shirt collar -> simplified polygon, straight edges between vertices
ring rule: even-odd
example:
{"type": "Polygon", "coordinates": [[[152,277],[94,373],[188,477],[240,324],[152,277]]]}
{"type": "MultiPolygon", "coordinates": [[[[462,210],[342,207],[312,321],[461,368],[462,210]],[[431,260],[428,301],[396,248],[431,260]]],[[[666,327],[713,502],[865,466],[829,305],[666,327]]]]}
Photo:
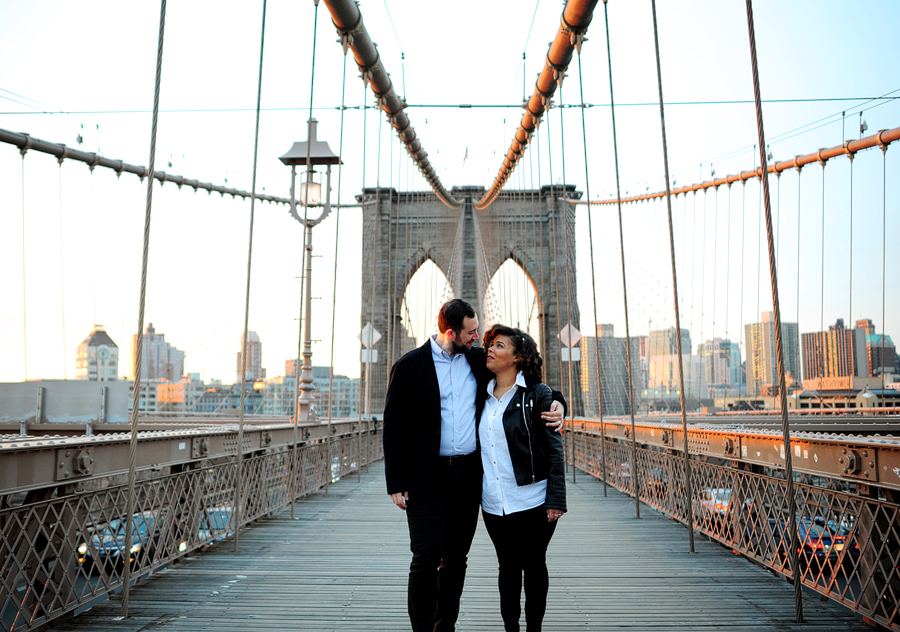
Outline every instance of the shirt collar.
{"type": "MultiPolygon", "coordinates": [[[[517,374],[515,384],[518,387],[524,388],[527,387],[523,372],[520,370],[517,374]]],[[[488,396],[491,397],[493,396],[494,388],[496,382],[496,378],[492,378],[489,382],[487,388],[488,396]]]]}
{"type": "Polygon", "coordinates": [[[437,334],[433,334],[430,338],[431,346],[432,353],[434,357],[441,358],[445,358],[452,361],[453,357],[446,352],[436,341],[437,334]]]}

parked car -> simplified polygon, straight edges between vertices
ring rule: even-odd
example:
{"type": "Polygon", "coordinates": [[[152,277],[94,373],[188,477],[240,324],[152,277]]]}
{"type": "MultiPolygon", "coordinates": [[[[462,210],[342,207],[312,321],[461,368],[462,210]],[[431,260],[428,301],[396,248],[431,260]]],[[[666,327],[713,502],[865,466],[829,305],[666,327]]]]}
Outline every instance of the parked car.
{"type": "MultiPolygon", "coordinates": [[[[845,516],[840,522],[818,516],[813,518],[802,516],[797,519],[797,527],[799,563],[801,569],[811,567],[817,569],[833,566],[839,562],[843,564],[854,565],[859,557],[859,544],[852,534],[853,519],[845,516]]],[[[788,565],[790,546],[786,520],[769,519],[760,526],[766,531],[761,538],[755,539],[752,527],[747,533],[750,542],[754,542],[758,554],[764,554],[767,560],[771,561],[777,559],[779,564],[788,565]]]]}
{"type": "MultiPolygon", "coordinates": [[[[859,555],[859,545],[851,535],[852,520],[842,520],[840,524],[835,520],[822,517],[797,517],[797,530],[799,541],[799,562],[801,567],[812,566],[819,569],[827,562],[833,565],[839,561],[849,564],[855,563],[859,555]]],[[[787,561],[789,546],[787,539],[786,521],[778,521],[769,518],[769,527],[780,558],[783,564],[787,561]]]]}
{"type": "Polygon", "coordinates": [[[720,518],[724,517],[729,511],[732,491],[728,488],[706,488],[697,492],[697,497],[693,502],[693,509],[695,517],[701,517],[704,515],[720,518]]]}
{"type": "Polygon", "coordinates": [[[202,513],[199,534],[199,542],[206,544],[211,544],[221,540],[233,533],[234,529],[232,510],[231,505],[224,505],[210,508],[202,513]]]}
{"type": "Polygon", "coordinates": [[[81,543],[77,548],[79,564],[91,567],[103,567],[110,571],[123,566],[127,557],[129,562],[138,564],[146,558],[152,557],[159,535],[160,521],[152,512],[133,513],[132,543],[129,551],[126,551],[126,518],[112,520],[95,531],[89,541],[81,543]]]}

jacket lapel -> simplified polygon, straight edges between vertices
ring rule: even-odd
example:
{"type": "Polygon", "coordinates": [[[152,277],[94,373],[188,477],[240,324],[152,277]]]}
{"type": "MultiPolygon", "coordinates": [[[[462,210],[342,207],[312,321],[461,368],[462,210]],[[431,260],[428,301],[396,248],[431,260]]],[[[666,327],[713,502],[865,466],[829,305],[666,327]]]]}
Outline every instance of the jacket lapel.
{"type": "Polygon", "coordinates": [[[440,390],[432,353],[430,336],[423,345],[419,347],[419,356],[417,360],[418,370],[419,375],[426,392],[427,399],[431,405],[434,416],[439,422],[441,417],[440,390]]]}

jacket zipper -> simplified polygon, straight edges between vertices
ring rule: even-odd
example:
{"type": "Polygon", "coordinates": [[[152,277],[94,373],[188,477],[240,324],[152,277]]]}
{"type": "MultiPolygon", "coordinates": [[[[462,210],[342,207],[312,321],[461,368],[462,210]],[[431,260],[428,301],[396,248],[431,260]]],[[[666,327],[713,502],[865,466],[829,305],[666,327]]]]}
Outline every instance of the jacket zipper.
{"type": "Polygon", "coordinates": [[[532,477],[532,483],[536,483],[536,478],[534,469],[533,454],[533,450],[531,438],[530,427],[529,429],[528,419],[525,414],[525,394],[523,391],[522,396],[522,412],[523,420],[526,430],[528,436],[529,446],[529,453],[531,461],[532,477]]]}

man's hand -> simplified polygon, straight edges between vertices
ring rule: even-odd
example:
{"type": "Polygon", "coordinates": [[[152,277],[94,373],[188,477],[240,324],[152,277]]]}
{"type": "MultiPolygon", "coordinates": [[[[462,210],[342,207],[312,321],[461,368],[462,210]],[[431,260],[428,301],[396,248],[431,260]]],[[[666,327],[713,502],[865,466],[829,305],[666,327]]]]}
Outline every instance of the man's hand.
{"type": "Polygon", "coordinates": [[[406,502],[408,499],[408,492],[399,493],[391,494],[390,497],[393,503],[402,510],[406,511],[407,507],[406,502]]]}
{"type": "Polygon", "coordinates": [[[541,414],[542,419],[546,421],[546,426],[561,434],[563,433],[564,411],[562,404],[558,401],[554,400],[551,405],[550,410],[541,414]]]}
{"type": "Polygon", "coordinates": [[[563,516],[564,512],[560,510],[554,509],[548,509],[548,514],[547,512],[549,522],[555,522],[563,516]]]}

